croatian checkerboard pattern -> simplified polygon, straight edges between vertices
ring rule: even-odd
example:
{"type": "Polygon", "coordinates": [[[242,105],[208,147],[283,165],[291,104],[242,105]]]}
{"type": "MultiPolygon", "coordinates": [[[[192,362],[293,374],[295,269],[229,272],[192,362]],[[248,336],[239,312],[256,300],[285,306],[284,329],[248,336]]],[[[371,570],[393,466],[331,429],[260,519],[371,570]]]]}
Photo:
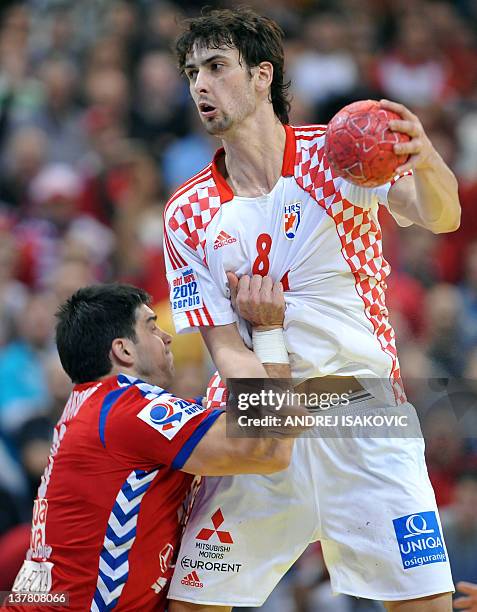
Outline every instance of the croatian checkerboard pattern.
{"type": "Polygon", "coordinates": [[[212,409],[223,408],[226,406],[227,400],[227,391],[226,387],[221,378],[217,370],[211,378],[209,382],[207,387],[206,398],[206,408],[212,409]]]}
{"type": "Polygon", "coordinates": [[[340,183],[344,180],[334,174],[324,154],[325,137],[323,127],[315,131],[298,128],[295,131],[297,142],[297,155],[295,167],[295,177],[299,185],[308,192],[333,220],[342,245],[341,252],[348,264],[355,279],[356,290],[363,301],[366,315],[382,348],[392,359],[393,366],[391,375],[396,399],[399,404],[406,400],[400,379],[400,372],[395,343],[395,334],[388,318],[388,311],[385,305],[386,278],[391,270],[382,253],[381,231],[367,210],[354,205],[341,196],[340,183]]]}

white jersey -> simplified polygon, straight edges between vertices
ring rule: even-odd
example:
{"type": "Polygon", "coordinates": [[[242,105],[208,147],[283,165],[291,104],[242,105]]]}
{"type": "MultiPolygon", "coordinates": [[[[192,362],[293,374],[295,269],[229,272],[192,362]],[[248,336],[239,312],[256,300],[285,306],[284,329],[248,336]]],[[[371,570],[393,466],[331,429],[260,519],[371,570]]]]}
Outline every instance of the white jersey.
{"type": "MultiPolygon", "coordinates": [[[[165,208],[166,265],[174,323],[178,332],[191,331],[200,326],[229,324],[239,320],[229,301],[226,271],[234,271],[237,275],[257,273],[282,281],[286,290],[285,337],[294,377],[305,378],[332,375],[354,376],[358,378],[400,378],[393,330],[389,322],[384,293],[390,268],[382,253],[381,232],[377,216],[379,203],[386,204],[390,183],[375,189],[360,188],[337,176],[330,167],[324,154],[325,126],[286,127],[286,143],[281,177],[269,194],[253,198],[235,196],[214,162],[224,151],[219,149],[212,163],[177,190],[165,208]]],[[[239,321],[239,329],[246,343],[251,346],[249,328],[244,321],[239,321]]]]}

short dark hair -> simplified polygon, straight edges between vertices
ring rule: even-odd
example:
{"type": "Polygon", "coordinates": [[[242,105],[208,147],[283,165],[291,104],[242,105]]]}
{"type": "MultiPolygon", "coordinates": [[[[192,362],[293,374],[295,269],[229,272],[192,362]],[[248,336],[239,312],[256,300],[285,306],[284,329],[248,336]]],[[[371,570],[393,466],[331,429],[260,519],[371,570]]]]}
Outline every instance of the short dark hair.
{"type": "Polygon", "coordinates": [[[82,383],[96,380],[108,374],[113,367],[109,356],[113,340],[117,338],[128,338],[136,342],[135,328],[137,308],[144,304],[150,304],[150,296],[140,288],[125,284],[115,283],[83,287],[76,292],[57,310],[56,343],[60,359],[64,369],[74,383],[82,383]]]}
{"type": "Polygon", "coordinates": [[[289,123],[290,102],[287,91],[291,83],[284,83],[284,69],[283,30],[274,20],[258,14],[250,8],[240,7],[233,9],[205,9],[199,17],[185,20],[185,29],[176,42],[175,50],[181,72],[183,73],[187,56],[192,50],[196,43],[214,49],[226,47],[238,49],[240,60],[243,59],[248,68],[255,67],[263,61],[269,61],[273,66],[273,78],[271,86],[270,98],[275,114],[282,123],[289,123]]]}

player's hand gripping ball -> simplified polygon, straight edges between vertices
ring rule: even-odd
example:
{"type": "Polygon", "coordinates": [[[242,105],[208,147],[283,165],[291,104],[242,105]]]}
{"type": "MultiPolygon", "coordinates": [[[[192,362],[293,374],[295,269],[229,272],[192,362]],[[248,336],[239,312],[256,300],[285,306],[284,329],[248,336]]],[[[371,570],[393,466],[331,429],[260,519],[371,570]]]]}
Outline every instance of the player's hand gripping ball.
{"type": "Polygon", "coordinates": [[[393,132],[389,127],[389,120],[402,119],[398,114],[381,107],[378,101],[370,100],[364,100],[347,105],[336,114],[327,127],[325,145],[325,153],[330,164],[338,175],[355,184],[366,187],[374,187],[388,182],[396,173],[396,168],[406,162],[408,155],[395,155],[393,147],[396,143],[409,141],[409,136],[398,132],[393,132]]]}

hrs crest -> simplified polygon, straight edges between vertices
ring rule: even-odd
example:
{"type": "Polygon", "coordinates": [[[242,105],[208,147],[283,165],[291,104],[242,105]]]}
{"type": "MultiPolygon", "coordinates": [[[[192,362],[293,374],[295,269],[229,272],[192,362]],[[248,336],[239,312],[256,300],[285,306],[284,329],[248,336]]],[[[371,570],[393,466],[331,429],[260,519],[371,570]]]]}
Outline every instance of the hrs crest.
{"type": "Polygon", "coordinates": [[[301,202],[298,201],[291,204],[287,204],[284,206],[283,223],[283,229],[285,236],[288,240],[294,239],[301,220],[301,202]]]}

